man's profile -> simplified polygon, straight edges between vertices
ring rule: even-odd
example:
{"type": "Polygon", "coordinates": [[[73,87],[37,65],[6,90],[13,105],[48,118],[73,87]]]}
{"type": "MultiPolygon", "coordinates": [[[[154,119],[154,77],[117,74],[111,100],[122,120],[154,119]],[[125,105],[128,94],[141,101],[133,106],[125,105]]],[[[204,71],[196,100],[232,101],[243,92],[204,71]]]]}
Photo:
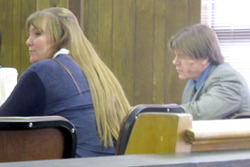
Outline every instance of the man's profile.
{"type": "Polygon", "coordinates": [[[246,81],[240,73],[239,73],[228,64],[224,62],[224,58],[222,55],[217,35],[210,27],[200,24],[194,25],[184,29],[170,39],[169,44],[170,49],[175,53],[175,57],[173,63],[176,67],[180,80],[188,80],[182,96],[182,105],[185,109],[186,112],[192,114],[194,119],[216,119],[229,118],[241,112],[250,112],[250,98],[249,89],[246,81]]]}

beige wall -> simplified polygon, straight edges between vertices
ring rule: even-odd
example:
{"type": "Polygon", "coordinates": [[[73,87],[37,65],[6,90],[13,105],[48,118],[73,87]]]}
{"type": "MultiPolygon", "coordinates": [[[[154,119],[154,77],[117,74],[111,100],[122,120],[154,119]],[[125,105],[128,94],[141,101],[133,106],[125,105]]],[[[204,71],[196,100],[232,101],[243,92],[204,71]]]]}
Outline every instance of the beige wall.
{"type": "Polygon", "coordinates": [[[57,6],[68,7],[78,18],[86,35],[100,54],[100,56],[115,74],[121,83],[130,102],[133,105],[141,103],[181,103],[181,95],[186,81],[179,81],[175,68],[172,64],[174,55],[168,51],[167,42],[171,36],[183,28],[189,25],[200,22],[200,0],[0,0],[0,29],[2,32],[2,48],[0,58],[0,65],[7,67],[14,67],[19,71],[19,76],[30,66],[28,49],[25,43],[28,36],[24,28],[25,20],[29,15],[37,10],[52,6],[57,6]]]}

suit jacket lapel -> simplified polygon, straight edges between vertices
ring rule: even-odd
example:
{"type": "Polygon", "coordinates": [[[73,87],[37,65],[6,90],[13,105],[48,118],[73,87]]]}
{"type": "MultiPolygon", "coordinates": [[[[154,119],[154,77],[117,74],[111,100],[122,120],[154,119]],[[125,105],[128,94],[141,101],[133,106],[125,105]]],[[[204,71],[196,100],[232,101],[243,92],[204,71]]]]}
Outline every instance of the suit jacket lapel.
{"type": "MultiPolygon", "coordinates": [[[[206,82],[208,77],[209,77],[216,67],[217,66],[213,66],[205,80],[202,84],[200,88],[199,87],[199,91],[198,89],[197,91],[193,97],[192,100],[198,100],[196,99],[200,96],[198,96],[200,91],[201,91],[205,83],[206,82]]],[[[191,95],[190,94],[190,96],[191,96],[191,95]]]]}
{"type": "MultiPolygon", "coordinates": [[[[194,85],[192,85],[189,89],[184,91],[182,98],[182,103],[186,103],[190,102],[190,98],[192,94],[193,88],[194,90],[194,85]]],[[[192,100],[194,98],[193,96],[192,100]]]]}

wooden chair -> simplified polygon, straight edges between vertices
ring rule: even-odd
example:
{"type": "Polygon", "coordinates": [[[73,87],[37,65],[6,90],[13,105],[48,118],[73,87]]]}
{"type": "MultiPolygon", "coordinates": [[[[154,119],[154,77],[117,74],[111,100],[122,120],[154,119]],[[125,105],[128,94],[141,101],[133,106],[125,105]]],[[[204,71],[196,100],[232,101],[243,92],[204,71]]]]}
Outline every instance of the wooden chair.
{"type": "Polygon", "coordinates": [[[75,157],[77,141],[77,137],[75,127],[66,119],[60,116],[42,116],[38,117],[0,117],[0,162],[23,161],[52,159],[71,158],[75,157]]]}
{"type": "Polygon", "coordinates": [[[176,104],[139,104],[141,105],[136,105],[136,106],[132,108],[130,112],[124,120],[121,126],[121,131],[120,129],[119,137],[117,142],[116,151],[116,155],[123,155],[125,152],[129,138],[135,122],[139,114],[150,112],[154,112],[173,113],[185,113],[184,108],[176,104]]]}

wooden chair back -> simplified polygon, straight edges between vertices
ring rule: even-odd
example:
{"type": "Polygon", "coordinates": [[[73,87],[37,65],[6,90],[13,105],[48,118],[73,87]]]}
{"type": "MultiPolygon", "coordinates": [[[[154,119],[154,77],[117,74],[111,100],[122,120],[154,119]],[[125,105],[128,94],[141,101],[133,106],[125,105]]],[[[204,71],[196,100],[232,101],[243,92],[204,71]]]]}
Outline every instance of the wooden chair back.
{"type": "Polygon", "coordinates": [[[39,117],[0,117],[0,162],[22,161],[39,160],[52,159],[71,158],[75,157],[76,152],[77,138],[76,131],[74,125],[70,123],[67,119],[59,116],[41,116],[39,117]]]}
{"type": "Polygon", "coordinates": [[[139,115],[135,124],[128,142],[127,147],[125,151],[125,155],[128,154],[143,154],[160,153],[183,152],[190,152],[191,146],[189,143],[185,142],[184,135],[186,129],[192,127],[192,117],[190,114],[182,113],[144,113],[139,115]]]}
{"type": "Polygon", "coordinates": [[[124,117],[123,123],[122,123],[116,148],[116,155],[123,155],[125,152],[130,135],[133,128],[134,124],[137,120],[138,115],[143,113],[152,112],[174,113],[185,113],[184,108],[176,104],[141,104],[134,107],[133,107],[129,113],[125,119],[124,117]]]}
{"type": "Polygon", "coordinates": [[[250,118],[250,112],[241,112],[243,113],[239,113],[233,116],[232,119],[237,119],[246,118],[250,118]]]}

